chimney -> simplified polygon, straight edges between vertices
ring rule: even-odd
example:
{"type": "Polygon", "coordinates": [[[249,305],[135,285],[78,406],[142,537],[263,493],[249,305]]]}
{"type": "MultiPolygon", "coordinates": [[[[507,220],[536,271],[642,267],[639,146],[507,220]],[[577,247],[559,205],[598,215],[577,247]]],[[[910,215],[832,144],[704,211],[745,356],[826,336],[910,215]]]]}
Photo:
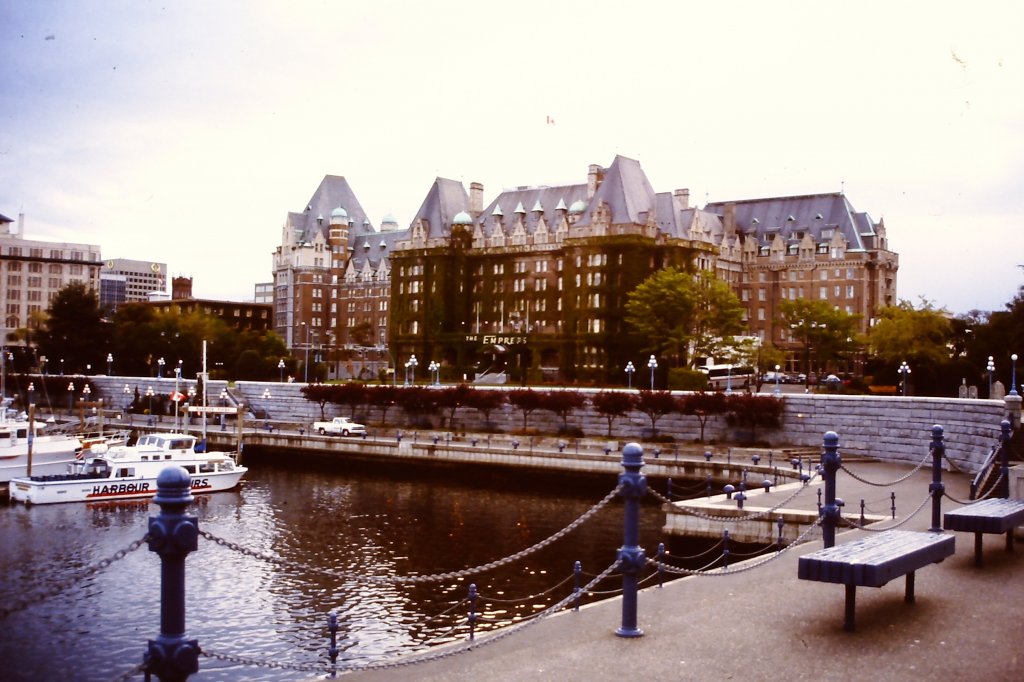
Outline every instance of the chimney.
{"type": "Polygon", "coordinates": [[[597,190],[600,186],[603,180],[604,174],[604,169],[600,166],[596,164],[590,164],[588,171],[588,184],[587,195],[588,201],[593,198],[597,190]]]}
{"type": "Polygon", "coordinates": [[[725,204],[724,225],[724,231],[726,235],[731,236],[735,235],[736,229],[735,202],[729,202],[725,204]]]}
{"type": "Polygon", "coordinates": [[[674,190],[673,194],[676,210],[686,210],[690,208],[689,203],[689,195],[690,193],[688,188],[678,189],[674,190]]]}
{"type": "Polygon", "coordinates": [[[24,229],[25,215],[23,212],[19,212],[17,226],[16,230],[15,235],[19,237],[24,237],[24,229]]]}
{"type": "Polygon", "coordinates": [[[471,182],[469,194],[469,214],[475,219],[483,212],[483,195],[484,187],[482,183],[476,182],[471,182]]]}

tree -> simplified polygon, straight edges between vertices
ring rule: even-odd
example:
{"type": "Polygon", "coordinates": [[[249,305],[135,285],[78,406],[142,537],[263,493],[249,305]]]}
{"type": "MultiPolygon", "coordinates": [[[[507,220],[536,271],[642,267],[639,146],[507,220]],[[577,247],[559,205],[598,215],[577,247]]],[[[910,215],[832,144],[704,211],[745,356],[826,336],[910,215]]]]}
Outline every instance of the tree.
{"type": "Polygon", "coordinates": [[[804,368],[807,375],[804,386],[809,386],[810,376],[814,369],[827,369],[833,361],[846,357],[860,347],[858,328],[860,316],[835,309],[828,301],[817,299],[794,299],[781,301],[780,310],[783,324],[788,324],[793,338],[802,346],[804,368]]]}
{"type": "Polygon", "coordinates": [[[318,403],[321,413],[321,420],[326,420],[325,411],[326,404],[331,401],[333,390],[331,385],[317,384],[309,384],[301,387],[300,391],[307,400],[318,403]]]}
{"type": "Polygon", "coordinates": [[[462,383],[457,385],[445,387],[438,395],[438,407],[448,410],[448,428],[455,429],[454,417],[456,412],[460,407],[472,405],[473,396],[472,395],[475,391],[466,384],[462,383]]]}
{"type": "Polygon", "coordinates": [[[568,432],[567,421],[568,417],[572,412],[581,408],[586,404],[586,399],[584,395],[578,391],[574,390],[558,390],[547,392],[541,395],[542,399],[541,404],[542,408],[555,414],[562,419],[562,423],[561,432],[568,432]]]}
{"type": "Polygon", "coordinates": [[[349,382],[342,384],[332,384],[332,402],[342,406],[348,406],[350,409],[350,417],[355,421],[355,416],[356,408],[366,402],[368,397],[366,384],[358,382],[349,382]]]}
{"type": "Polygon", "coordinates": [[[707,393],[701,392],[687,395],[680,399],[680,413],[696,416],[700,426],[700,443],[704,441],[706,423],[712,415],[724,413],[727,408],[727,401],[724,393],[717,392],[707,393]]]}
{"type": "Polygon", "coordinates": [[[367,397],[368,403],[381,409],[381,422],[386,424],[386,417],[388,410],[398,402],[398,388],[387,384],[368,388],[367,397]]]}
{"type": "Polygon", "coordinates": [[[926,364],[936,365],[945,362],[950,357],[949,344],[952,334],[952,326],[944,309],[936,309],[926,300],[922,299],[920,308],[916,308],[908,301],[902,300],[896,305],[882,308],[874,325],[869,332],[868,338],[872,354],[888,363],[896,364],[906,361],[921,365],[926,364]]]}
{"type": "Polygon", "coordinates": [[[490,419],[491,412],[505,404],[506,400],[506,396],[503,391],[487,390],[473,390],[469,397],[469,403],[468,405],[484,415],[485,425],[485,429],[489,428],[491,424],[490,419]]]}
{"type": "Polygon", "coordinates": [[[523,431],[527,431],[528,419],[529,415],[534,411],[543,407],[543,396],[539,393],[530,389],[518,389],[508,392],[508,402],[521,411],[523,415],[523,431]]]}
{"type": "Polygon", "coordinates": [[[691,274],[671,267],[657,271],[630,293],[625,306],[625,321],[647,340],[647,350],[670,360],[672,366],[687,366],[692,356],[708,355],[712,357],[722,340],[739,333],[742,328],[742,305],[729,286],[708,273],[691,274]]]}
{"type": "Polygon", "coordinates": [[[96,294],[87,288],[84,283],[75,281],[69,284],[57,292],[49,308],[46,327],[39,336],[40,354],[48,357],[51,370],[58,368],[67,373],[86,373],[91,365],[96,368],[103,367],[109,343],[109,326],[104,322],[96,294]]]}
{"type": "Polygon", "coordinates": [[[612,423],[615,418],[624,416],[634,407],[635,399],[633,394],[620,391],[602,391],[592,398],[594,409],[607,420],[608,428],[607,436],[611,439],[612,423]]]}
{"type": "Polygon", "coordinates": [[[636,399],[636,408],[647,415],[651,422],[652,438],[656,438],[656,423],[662,417],[678,410],[679,406],[677,401],[669,391],[654,391],[644,390],[639,393],[636,399]]]}

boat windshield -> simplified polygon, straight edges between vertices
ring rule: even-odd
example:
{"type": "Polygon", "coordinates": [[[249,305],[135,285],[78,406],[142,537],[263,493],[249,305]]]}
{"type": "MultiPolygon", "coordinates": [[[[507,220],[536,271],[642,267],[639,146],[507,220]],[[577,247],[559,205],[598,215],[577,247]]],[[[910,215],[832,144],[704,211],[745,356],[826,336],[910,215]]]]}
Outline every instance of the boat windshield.
{"type": "Polygon", "coordinates": [[[94,459],[89,462],[86,467],[85,473],[91,475],[107,477],[110,472],[110,466],[105,460],[99,459],[94,459]]]}

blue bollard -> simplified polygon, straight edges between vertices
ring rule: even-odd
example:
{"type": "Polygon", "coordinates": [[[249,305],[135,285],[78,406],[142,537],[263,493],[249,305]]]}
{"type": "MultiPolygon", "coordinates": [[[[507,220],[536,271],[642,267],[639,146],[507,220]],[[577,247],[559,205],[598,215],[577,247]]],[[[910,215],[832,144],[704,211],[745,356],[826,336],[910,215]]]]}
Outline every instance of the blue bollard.
{"type": "Polygon", "coordinates": [[[574,611],[577,612],[579,611],[581,592],[580,584],[581,580],[582,568],[580,561],[575,561],[574,566],[574,592],[575,598],[574,611]]]}
{"type": "Polygon", "coordinates": [[[164,682],[183,680],[198,670],[199,645],[197,640],[188,640],[185,631],[185,558],[190,552],[198,550],[198,525],[196,516],[185,516],[184,510],[194,499],[191,493],[191,477],[183,467],[174,466],[163,469],[157,479],[157,493],[153,501],[161,507],[160,515],[149,518],[149,549],[161,557],[161,584],[160,635],[154,640],[149,640],[143,664],[146,673],[155,675],[164,682]]]}
{"type": "Polygon", "coordinates": [[[776,522],[778,530],[778,543],[781,547],[783,539],[783,532],[785,524],[784,518],[781,516],[778,517],[776,522]]]}
{"type": "Polygon", "coordinates": [[[722,554],[723,560],[723,569],[728,569],[728,562],[730,554],[729,547],[729,530],[723,530],[723,550],[722,554]]]}
{"type": "Polygon", "coordinates": [[[726,495],[726,499],[732,499],[733,492],[735,491],[735,487],[731,484],[727,484],[724,488],[724,491],[726,495]]]}
{"type": "Polygon", "coordinates": [[[660,457],[661,452],[659,448],[655,448],[653,452],[655,459],[661,458],[660,457]]]}
{"type": "Polygon", "coordinates": [[[566,443],[559,440],[558,445],[558,449],[560,453],[562,453],[566,447],[566,443]]]}
{"type": "Polygon", "coordinates": [[[338,653],[336,636],[339,629],[337,615],[333,612],[329,614],[328,629],[330,633],[330,646],[328,652],[331,663],[331,678],[336,677],[336,664],[338,653]]]}
{"type": "Polygon", "coordinates": [[[475,623],[477,618],[476,609],[476,603],[478,595],[476,584],[474,583],[469,585],[468,591],[469,607],[468,621],[469,625],[469,641],[474,641],[475,637],[475,623]]]}
{"type": "Polygon", "coordinates": [[[896,513],[896,497],[895,492],[891,492],[891,514],[893,519],[895,519],[896,513]]]}
{"type": "Polygon", "coordinates": [[[646,477],[642,474],[643,460],[643,449],[638,443],[629,443],[623,449],[621,463],[624,471],[619,476],[620,495],[624,498],[624,538],[623,545],[618,551],[618,563],[623,576],[622,617],[620,626],[614,633],[621,637],[643,637],[643,631],[637,627],[637,603],[638,575],[646,562],[646,556],[639,544],[639,512],[640,500],[647,492],[646,477]]]}
{"type": "Polygon", "coordinates": [[[772,486],[772,482],[768,479],[764,479],[762,482],[762,486],[764,490],[765,494],[771,493],[770,492],[770,490],[772,486]]]}
{"type": "Polygon", "coordinates": [[[673,494],[672,487],[672,480],[670,476],[667,480],[667,498],[671,500],[673,494]]]}
{"type": "Polygon", "coordinates": [[[709,449],[704,452],[704,455],[706,462],[710,462],[712,458],[712,453],[709,449]]]}
{"type": "Polygon", "coordinates": [[[759,462],[761,458],[759,454],[754,454],[753,456],[752,454],[752,459],[754,466],[758,466],[759,462]]]}
{"type": "Polygon", "coordinates": [[[304,435],[304,427],[302,426],[300,426],[298,430],[299,432],[300,437],[303,437],[304,435]]]}
{"type": "Polygon", "coordinates": [[[865,500],[861,497],[860,504],[860,527],[863,528],[865,524],[865,508],[866,510],[865,500]]]}
{"type": "MultiPolygon", "coordinates": [[[[664,559],[666,551],[665,549],[665,545],[663,542],[658,545],[657,555],[659,563],[664,563],[664,559]]],[[[663,568],[659,564],[658,569],[658,587],[659,589],[663,587],[663,578],[664,572],[663,568]]]]}
{"type": "Polygon", "coordinates": [[[825,500],[820,512],[822,519],[822,532],[825,549],[834,546],[836,526],[839,519],[841,502],[836,499],[836,475],[841,465],[841,457],[838,451],[839,438],[835,432],[829,431],[824,435],[822,463],[824,469],[825,487],[825,500]]]}
{"type": "Polygon", "coordinates": [[[474,438],[472,438],[471,441],[470,440],[472,446],[474,447],[477,445],[478,439],[474,438]]]}
{"type": "Polygon", "coordinates": [[[520,444],[521,443],[517,440],[513,440],[512,443],[513,449],[516,450],[517,450],[520,444]]]}
{"type": "Polygon", "coordinates": [[[932,481],[929,488],[932,498],[931,532],[941,532],[941,502],[944,492],[944,486],[942,478],[941,462],[944,454],[943,427],[935,424],[932,428],[932,440],[930,446],[932,457],[932,481]]]}

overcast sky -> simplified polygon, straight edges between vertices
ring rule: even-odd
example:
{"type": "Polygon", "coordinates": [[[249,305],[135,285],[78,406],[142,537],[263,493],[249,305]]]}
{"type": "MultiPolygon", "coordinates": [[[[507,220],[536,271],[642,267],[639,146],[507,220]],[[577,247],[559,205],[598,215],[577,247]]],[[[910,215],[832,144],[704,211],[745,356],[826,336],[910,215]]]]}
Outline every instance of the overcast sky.
{"type": "Polygon", "coordinates": [[[5,0],[0,3],[0,213],[12,218],[24,211],[28,237],[100,244],[104,256],[167,262],[171,274],[192,275],[196,297],[251,300],[255,281],[271,281],[271,260],[287,211],[301,211],[325,174],[345,175],[376,227],[388,212],[406,227],[436,176],[484,183],[487,202],[504,186],[584,182],[588,164],[609,165],[617,153],[639,160],[657,192],[688,187],[694,202],[845,191],[854,207],[886,222],[891,248],[900,254],[898,296],[917,303],[922,296],[954,312],[1002,309],[1024,277],[1024,130],[1024,2],[719,2],[512,2],[174,2],[65,2],[5,0]]]}

